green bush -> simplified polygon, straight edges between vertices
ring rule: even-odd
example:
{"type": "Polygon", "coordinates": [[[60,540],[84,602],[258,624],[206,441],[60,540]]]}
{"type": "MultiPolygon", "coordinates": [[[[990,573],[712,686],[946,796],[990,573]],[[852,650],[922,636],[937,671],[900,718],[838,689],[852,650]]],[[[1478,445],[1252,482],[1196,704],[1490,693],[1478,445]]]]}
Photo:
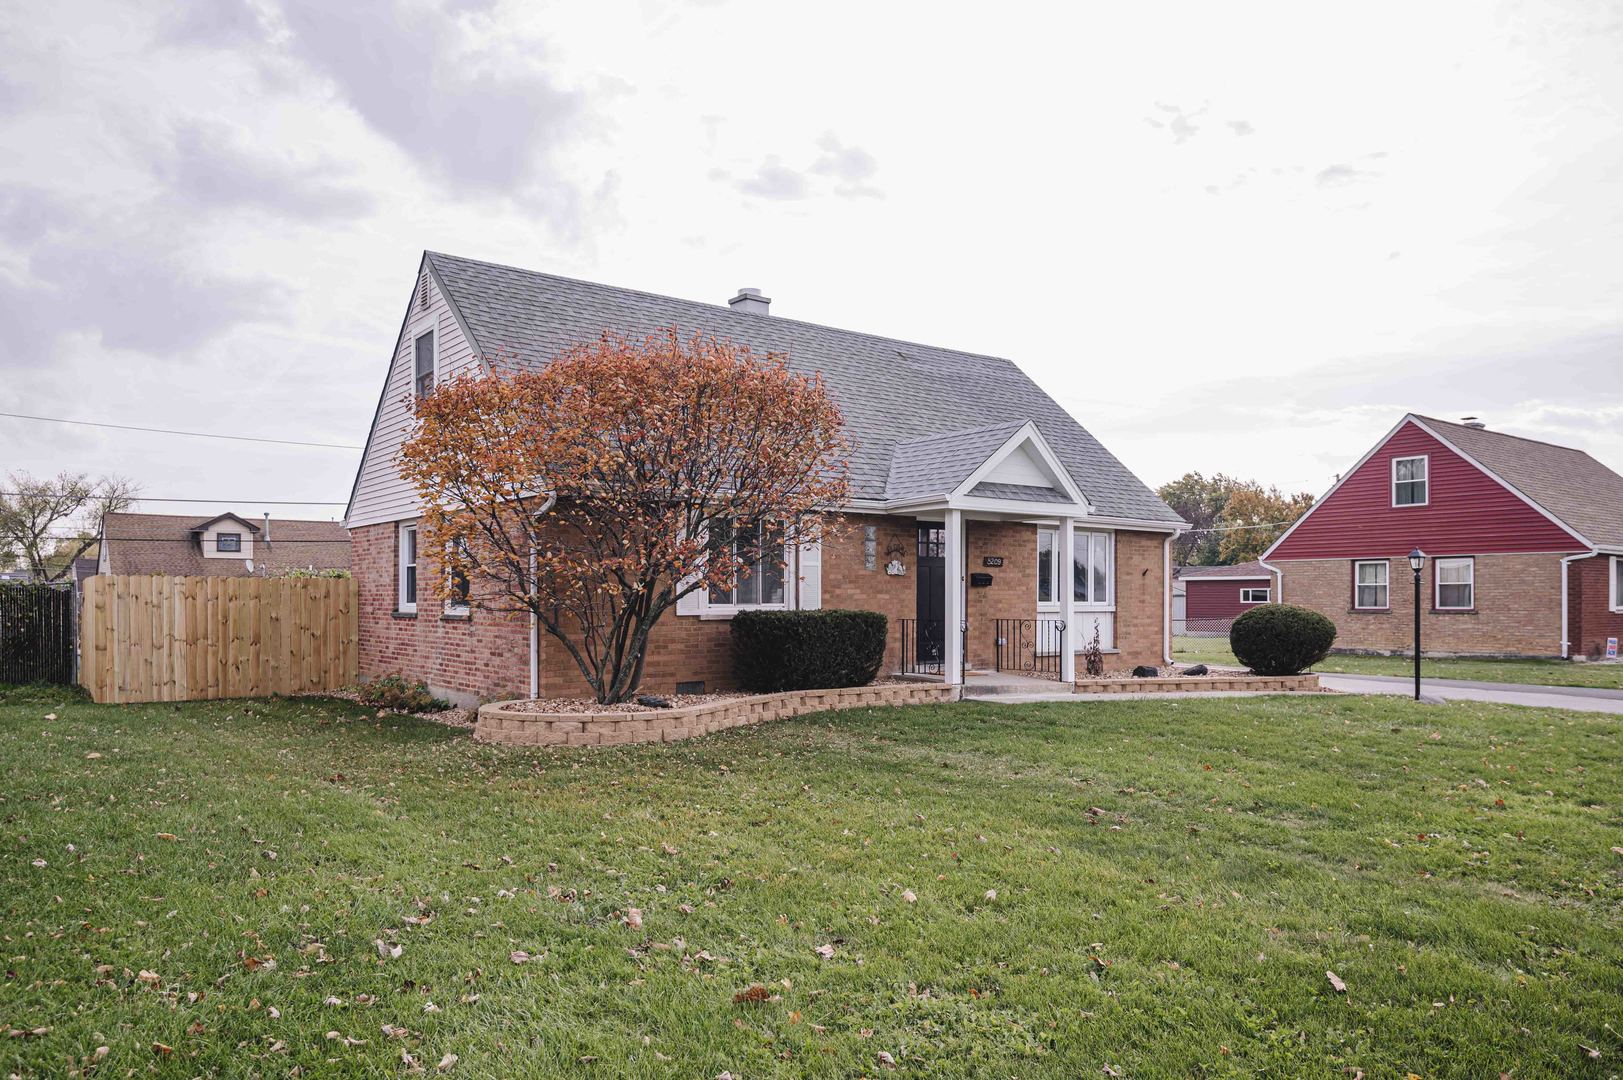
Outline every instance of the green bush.
{"type": "Polygon", "coordinates": [[[359,700],[365,704],[389,710],[415,713],[444,711],[452,706],[447,702],[434,698],[422,682],[409,682],[399,675],[386,675],[369,682],[362,682],[358,688],[359,700]]]}
{"type": "Polygon", "coordinates": [[[1313,610],[1284,604],[1267,604],[1250,609],[1235,619],[1230,630],[1230,646],[1238,661],[1259,675],[1276,676],[1297,674],[1324,659],[1336,638],[1336,628],[1329,618],[1313,610]]]}
{"type": "Polygon", "coordinates": [[[811,611],[745,611],[734,615],[731,626],[735,671],[741,687],[754,693],[866,685],[874,679],[883,664],[888,626],[885,615],[870,611],[832,609],[811,611]]]}

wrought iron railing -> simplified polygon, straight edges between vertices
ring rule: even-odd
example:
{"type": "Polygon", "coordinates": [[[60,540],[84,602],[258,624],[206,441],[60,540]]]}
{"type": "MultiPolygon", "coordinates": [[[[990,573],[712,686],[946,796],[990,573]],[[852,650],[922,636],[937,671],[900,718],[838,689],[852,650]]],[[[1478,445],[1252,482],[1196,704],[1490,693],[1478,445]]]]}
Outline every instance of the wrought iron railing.
{"type": "Polygon", "coordinates": [[[1058,619],[1002,619],[994,621],[996,670],[1059,677],[1061,670],[1061,653],[1064,637],[1065,621],[1058,619]]]}
{"type": "Polygon", "coordinates": [[[942,638],[944,634],[944,625],[939,623],[925,623],[924,638],[920,638],[919,619],[902,619],[897,621],[900,634],[900,673],[905,674],[919,674],[942,675],[944,652],[942,638]]]}

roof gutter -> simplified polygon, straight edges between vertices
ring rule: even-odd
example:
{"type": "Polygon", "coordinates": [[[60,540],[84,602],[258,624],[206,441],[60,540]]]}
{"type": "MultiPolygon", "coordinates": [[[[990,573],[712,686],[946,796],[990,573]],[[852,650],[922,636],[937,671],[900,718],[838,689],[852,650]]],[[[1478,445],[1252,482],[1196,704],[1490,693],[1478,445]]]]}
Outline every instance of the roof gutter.
{"type": "Polygon", "coordinates": [[[1281,569],[1273,565],[1262,559],[1258,559],[1258,564],[1271,573],[1277,578],[1278,588],[1275,602],[1284,604],[1283,585],[1283,573],[1281,569]]]}

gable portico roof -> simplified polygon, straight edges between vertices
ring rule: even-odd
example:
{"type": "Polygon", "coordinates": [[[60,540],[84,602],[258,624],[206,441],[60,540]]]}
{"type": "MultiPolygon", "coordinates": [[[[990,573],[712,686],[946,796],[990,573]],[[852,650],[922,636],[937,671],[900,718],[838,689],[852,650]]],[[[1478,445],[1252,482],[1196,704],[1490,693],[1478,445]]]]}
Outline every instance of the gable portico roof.
{"type": "MultiPolygon", "coordinates": [[[[760,353],[781,353],[796,372],[821,372],[855,446],[848,466],[854,500],[871,503],[895,502],[894,479],[908,492],[932,487],[931,496],[955,489],[940,486],[945,472],[956,472],[962,462],[957,446],[937,446],[952,451],[952,466],[937,473],[920,444],[937,444],[944,432],[977,432],[975,447],[990,443],[958,480],[963,481],[1021,426],[1031,422],[1095,515],[1175,529],[1185,523],[1071,416],[1010,361],[641,292],[428,252],[424,259],[477,351],[496,367],[523,368],[543,366],[562,351],[612,331],[640,337],[666,326],[729,339],[760,353]]],[[[1039,490],[1032,497],[1022,501],[1055,502],[1039,490]]]]}

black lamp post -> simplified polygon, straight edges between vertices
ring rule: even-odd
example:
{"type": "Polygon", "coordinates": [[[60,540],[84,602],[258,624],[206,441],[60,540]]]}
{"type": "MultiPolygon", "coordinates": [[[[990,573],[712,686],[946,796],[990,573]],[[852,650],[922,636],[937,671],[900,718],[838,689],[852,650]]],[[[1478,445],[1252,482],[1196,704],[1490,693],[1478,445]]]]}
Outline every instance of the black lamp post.
{"type": "Polygon", "coordinates": [[[1413,572],[1414,592],[1414,697],[1417,702],[1421,697],[1421,629],[1422,575],[1427,556],[1417,547],[1408,555],[1408,562],[1413,572]]]}

